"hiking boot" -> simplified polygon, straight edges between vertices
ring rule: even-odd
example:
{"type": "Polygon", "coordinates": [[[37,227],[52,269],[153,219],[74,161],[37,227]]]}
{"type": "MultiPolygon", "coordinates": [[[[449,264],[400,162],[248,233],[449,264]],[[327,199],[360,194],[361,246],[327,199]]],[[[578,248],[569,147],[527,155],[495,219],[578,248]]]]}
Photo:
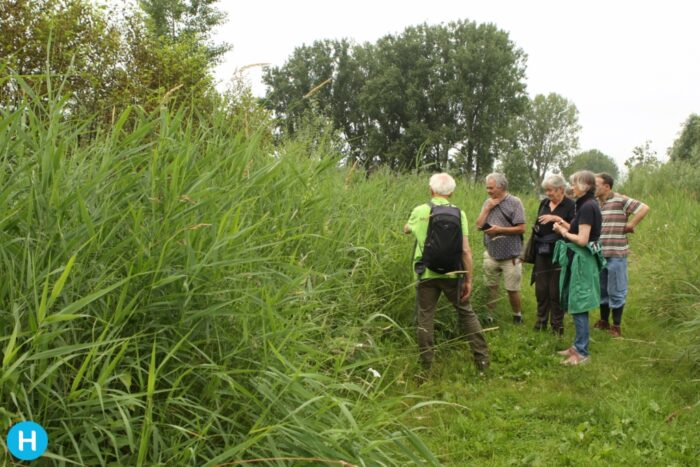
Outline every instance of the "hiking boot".
{"type": "Polygon", "coordinates": [[[612,325],[609,330],[610,333],[613,338],[616,338],[621,337],[621,327],[618,325],[612,325]]]}
{"type": "Polygon", "coordinates": [[[524,323],[522,315],[513,315],[513,323],[516,324],[522,324],[524,323]]]}
{"type": "Polygon", "coordinates": [[[582,365],[590,363],[590,356],[582,356],[574,351],[574,353],[567,359],[561,362],[561,364],[566,365],[574,366],[578,365],[582,365]]]}
{"type": "Polygon", "coordinates": [[[560,351],[556,352],[560,355],[569,357],[572,355],[577,353],[573,347],[570,347],[570,348],[560,351]]]}
{"type": "Polygon", "coordinates": [[[593,327],[596,329],[606,330],[610,329],[610,326],[608,322],[603,320],[598,320],[594,325],[593,327]]]}

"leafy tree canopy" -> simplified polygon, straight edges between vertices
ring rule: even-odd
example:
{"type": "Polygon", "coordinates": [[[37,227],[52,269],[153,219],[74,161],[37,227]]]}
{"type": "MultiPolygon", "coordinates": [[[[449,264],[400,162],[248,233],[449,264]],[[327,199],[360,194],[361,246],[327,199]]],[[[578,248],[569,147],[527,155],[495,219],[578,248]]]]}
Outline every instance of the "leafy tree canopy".
{"type": "Polygon", "coordinates": [[[113,82],[114,74],[119,66],[120,36],[116,26],[109,23],[103,7],[97,7],[86,0],[18,0],[0,2],[0,51],[0,101],[6,105],[17,105],[29,91],[22,88],[22,82],[13,77],[19,76],[39,95],[46,95],[53,77],[53,93],[58,89],[74,95],[73,108],[92,107],[96,101],[104,97],[105,91],[113,82]]]}
{"type": "Polygon", "coordinates": [[[669,150],[669,154],[671,161],[700,161],[700,115],[695,114],[691,114],[683,125],[681,132],[678,138],[674,141],[673,145],[669,150]]]}
{"type": "Polygon", "coordinates": [[[375,43],[358,45],[345,40],[336,41],[326,40],[298,47],[283,66],[269,69],[263,78],[268,87],[267,104],[279,119],[279,128],[286,134],[296,133],[303,115],[313,107],[329,119],[345,143],[344,152],[349,161],[356,161],[368,168],[379,163],[395,169],[412,169],[428,166],[436,170],[449,168],[476,176],[485,174],[492,169],[497,146],[507,133],[512,120],[523,112],[527,100],[524,81],[526,55],[512,43],[506,33],[489,24],[478,25],[467,20],[433,26],[423,25],[408,28],[401,34],[384,36],[375,43]]]}
{"type": "Polygon", "coordinates": [[[123,107],[136,104],[147,109],[155,107],[169,91],[177,89],[177,95],[198,104],[192,107],[205,111],[214,96],[212,70],[217,55],[205,41],[208,30],[224,18],[213,10],[213,1],[167,2],[147,2],[140,4],[153,13],[169,8],[181,12],[165,15],[182,23],[177,36],[157,35],[156,19],[150,19],[136,4],[129,7],[105,5],[89,0],[14,0],[0,3],[0,51],[0,105],[12,107],[33,96],[42,96],[42,100],[57,93],[69,97],[65,104],[65,115],[74,117],[89,116],[93,126],[101,122],[109,122],[123,107]]]}
{"type": "Polygon", "coordinates": [[[651,148],[651,142],[647,140],[643,145],[636,146],[633,150],[633,155],[626,160],[624,164],[630,173],[629,175],[631,179],[633,171],[653,171],[657,169],[661,166],[661,163],[657,156],[656,151],[651,148]]]}
{"type": "Polygon", "coordinates": [[[213,28],[224,23],[227,15],[214,6],[219,0],[140,0],[140,6],[150,19],[149,24],[150,28],[157,37],[167,38],[174,42],[180,39],[193,40],[206,49],[209,60],[216,61],[227,51],[231,49],[229,44],[212,44],[211,37],[213,28]]]}
{"type": "Polygon", "coordinates": [[[611,157],[596,149],[592,149],[580,153],[573,157],[570,164],[563,168],[563,175],[568,178],[573,173],[580,170],[589,170],[595,173],[599,173],[604,172],[610,174],[616,181],[619,177],[619,168],[614,159],[611,157]]]}
{"type": "Polygon", "coordinates": [[[578,121],[578,111],[575,105],[564,97],[554,93],[546,95],[537,95],[530,101],[525,113],[516,120],[511,138],[513,139],[512,146],[506,150],[502,160],[502,169],[509,179],[518,180],[524,185],[527,177],[531,189],[538,190],[546,174],[551,171],[560,171],[569,164],[574,152],[578,147],[578,135],[580,128],[578,121]]]}

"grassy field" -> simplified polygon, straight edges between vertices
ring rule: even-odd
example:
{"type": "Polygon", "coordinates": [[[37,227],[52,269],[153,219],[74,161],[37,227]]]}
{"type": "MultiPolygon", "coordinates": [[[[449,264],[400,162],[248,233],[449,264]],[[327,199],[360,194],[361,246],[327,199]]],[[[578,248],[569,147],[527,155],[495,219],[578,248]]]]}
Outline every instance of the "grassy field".
{"type": "Polygon", "coordinates": [[[692,465],[698,457],[700,423],[697,372],[687,360],[677,358],[685,349],[677,333],[660,327],[659,323],[633,306],[625,317],[625,335],[623,339],[612,339],[605,332],[593,331],[591,347],[593,362],[585,367],[572,369],[559,364],[561,358],[554,353],[569,344],[573,337],[571,328],[562,340],[506,323],[490,334],[489,342],[494,355],[493,370],[487,378],[478,377],[468,364],[468,350],[464,344],[446,346],[436,378],[419,388],[407,383],[406,393],[419,393],[426,398],[446,401],[455,405],[422,411],[415,418],[415,426],[426,426],[424,438],[443,464],[504,465],[692,465]]]}
{"type": "MultiPolygon", "coordinates": [[[[4,433],[15,422],[31,418],[49,432],[49,450],[40,465],[229,465],[246,463],[356,465],[563,465],[619,464],[690,465],[700,456],[699,335],[697,220],[698,199],[657,188],[634,193],[653,207],[632,242],[631,299],[625,315],[623,340],[593,331],[591,366],[563,369],[554,352],[569,345],[572,335],[570,319],[564,339],[532,332],[533,290],[525,286],[525,327],[509,324],[506,303],[499,303],[497,327],[487,333],[494,364],[488,376],[475,373],[465,343],[455,338],[453,313],[445,306],[439,313],[437,367],[431,381],[418,385],[410,258],[412,241],[400,231],[412,207],[427,200],[427,175],[366,174],[338,163],[329,141],[304,138],[271,147],[266,127],[254,131],[243,115],[194,115],[164,108],[159,114],[119,114],[109,129],[88,134],[89,125],[65,122],[60,103],[35,100],[27,109],[0,113],[0,345],[3,350],[0,374],[0,427],[4,433]]],[[[455,199],[473,223],[486,193],[460,180],[455,199]]],[[[477,276],[474,306],[484,312],[485,294],[480,278],[481,235],[472,235],[477,276]]],[[[537,200],[525,198],[530,217],[537,200]]],[[[643,190],[641,181],[630,190],[643,190]]]]}

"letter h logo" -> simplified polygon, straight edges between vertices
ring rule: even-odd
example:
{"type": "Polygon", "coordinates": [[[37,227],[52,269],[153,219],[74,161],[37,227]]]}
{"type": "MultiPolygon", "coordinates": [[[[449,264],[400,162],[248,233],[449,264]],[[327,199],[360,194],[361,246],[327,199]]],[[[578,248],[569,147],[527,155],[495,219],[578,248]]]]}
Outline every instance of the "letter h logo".
{"type": "Polygon", "coordinates": [[[43,455],[47,448],[48,444],[48,437],[46,432],[42,426],[32,421],[25,421],[16,424],[10,429],[7,436],[6,443],[12,455],[18,459],[26,461],[30,460],[34,460],[43,455]]]}
{"type": "Polygon", "coordinates": [[[24,452],[24,447],[26,443],[31,443],[31,451],[34,452],[37,450],[37,432],[34,430],[31,431],[31,437],[27,438],[24,437],[24,430],[19,430],[18,448],[20,452],[24,452]]]}

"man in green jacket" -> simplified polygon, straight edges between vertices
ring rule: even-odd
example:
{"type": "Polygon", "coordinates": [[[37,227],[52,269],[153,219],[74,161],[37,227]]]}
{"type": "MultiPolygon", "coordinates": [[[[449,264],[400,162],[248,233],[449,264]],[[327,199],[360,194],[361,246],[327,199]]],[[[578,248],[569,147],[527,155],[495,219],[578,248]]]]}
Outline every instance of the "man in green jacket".
{"type": "Polygon", "coordinates": [[[438,300],[441,294],[445,295],[455,308],[461,333],[467,337],[474,357],[476,367],[480,370],[485,370],[489,365],[488,347],[480,323],[470,304],[469,299],[472,291],[473,269],[471,252],[468,239],[468,225],[464,212],[460,211],[462,235],[462,270],[441,274],[428,268],[419,268],[417,273],[415,265],[422,264],[423,254],[431,211],[431,205],[450,205],[449,200],[456,186],[454,179],[448,173],[441,173],[431,176],[429,183],[431,204],[423,204],[414,208],[404,229],[404,234],[413,234],[416,240],[416,245],[414,253],[414,271],[416,275],[417,309],[417,335],[421,362],[425,370],[432,366],[434,351],[434,318],[438,300]]]}

